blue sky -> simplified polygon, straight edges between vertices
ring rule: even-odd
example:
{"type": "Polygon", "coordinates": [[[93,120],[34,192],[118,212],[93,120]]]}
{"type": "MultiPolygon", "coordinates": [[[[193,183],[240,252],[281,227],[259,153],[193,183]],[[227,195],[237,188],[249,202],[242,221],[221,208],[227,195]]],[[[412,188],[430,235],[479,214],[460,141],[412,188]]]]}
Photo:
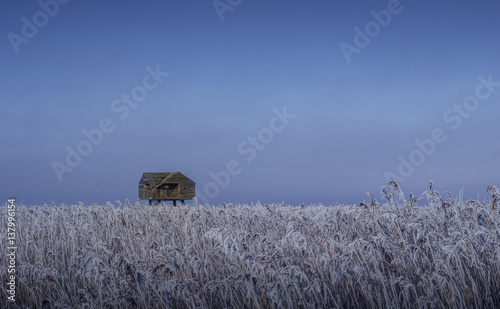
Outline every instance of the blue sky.
{"type": "Polygon", "coordinates": [[[421,194],[432,180],[438,190],[458,194],[463,188],[464,198],[484,197],[487,184],[500,185],[499,159],[500,69],[499,64],[500,42],[496,33],[500,26],[498,1],[335,1],[75,1],[42,0],[41,4],[34,1],[12,1],[0,3],[0,115],[0,200],[13,196],[25,204],[96,202],[137,199],[137,184],[144,171],[180,171],[194,180],[204,201],[216,204],[224,202],[357,203],[367,199],[367,190],[378,195],[389,174],[398,176],[404,192],[421,194]],[[66,161],[69,147],[77,152],[78,144],[85,154],[71,166],[66,161]],[[94,144],[81,131],[101,130],[102,138],[94,144]],[[238,164],[238,173],[224,174],[229,161],[238,164]],[[142,98],[127,105],[122,98],[123,94],[142,98]],[[347,55],[340,46],[344,42],[358,51],[347,55]],[[283,114],[284,108],[291,118],[280,122],[275,111],[283,114]],[[110,132],[103,134],[100,125],[103,119],[110,132]],[[258,147],[249,143],[248,136],[256,136],[258,147]],[[357,27],[370,42],[358,37],[357,27]],[[217,182],[211,172],[221,177],[217,182]]]}

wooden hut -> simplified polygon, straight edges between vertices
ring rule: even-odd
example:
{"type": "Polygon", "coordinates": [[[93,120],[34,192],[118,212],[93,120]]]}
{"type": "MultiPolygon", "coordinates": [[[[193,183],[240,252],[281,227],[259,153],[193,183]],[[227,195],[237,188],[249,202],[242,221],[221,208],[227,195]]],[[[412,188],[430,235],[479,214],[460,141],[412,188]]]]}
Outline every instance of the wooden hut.
{"type": "Polygon", "coordinates": [[[139,200],[149,200],[150,205],[156,199],[159,203],[163,200],[172,200],[175,207],[176,201],[179,200],[184,204],[184,200],[195,198],[195,182],[179,172],[149,172],[147,173],[143,173],[139,183],[139,200]]]}

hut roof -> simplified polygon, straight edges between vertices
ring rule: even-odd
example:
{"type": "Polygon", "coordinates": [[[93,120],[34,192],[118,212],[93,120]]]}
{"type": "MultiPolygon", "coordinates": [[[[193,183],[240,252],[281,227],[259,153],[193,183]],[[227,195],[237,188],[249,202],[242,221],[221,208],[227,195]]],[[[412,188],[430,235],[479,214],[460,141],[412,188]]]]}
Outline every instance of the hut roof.
{"type": "Polygon", "coordinates": [[[148,172],[143,174],[140,183],[147,183],[154,189],[158,188],[160,185],[165,184],[173,183],[186,182],[194,185],[196,183],[190,179],[186,176],[179,172],[148,172]]]}

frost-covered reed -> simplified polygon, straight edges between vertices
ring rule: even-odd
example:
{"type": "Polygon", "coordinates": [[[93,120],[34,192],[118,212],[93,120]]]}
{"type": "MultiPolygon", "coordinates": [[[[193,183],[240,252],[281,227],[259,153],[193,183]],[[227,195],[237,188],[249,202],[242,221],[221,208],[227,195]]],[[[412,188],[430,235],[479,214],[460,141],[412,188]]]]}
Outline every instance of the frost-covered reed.
{"type": "MultiPolygon", "coordinates": [[[[451,196],[444,198],[431,187],[426,193],[427,204],[412,195],[406,201],[397,183],[392,182],[382,190],[384,203],[379,203],[373,194],[371,203],[362,203],[358,206],[330,206],[314,205],[294,207],[280,204],[266,205],[179,206],[149,206],[125,204],[105,205],[18,206],[16,215],[18,252],[17,257],[17,307],[40,308],[456,308],[500,308],[500,193],[494,186],[488,186],[492,196],[487,202],[457,200],[451,196]]],[[[6,208],[1,207],[0,242],[3,246],[6,242],[6,208]]],[[[0,257],[0,281],[7,282],[7,257],[3,253],[0,257]]],[[[6,285],[0,285],[0,307],[7,307],[6,285]]]]}

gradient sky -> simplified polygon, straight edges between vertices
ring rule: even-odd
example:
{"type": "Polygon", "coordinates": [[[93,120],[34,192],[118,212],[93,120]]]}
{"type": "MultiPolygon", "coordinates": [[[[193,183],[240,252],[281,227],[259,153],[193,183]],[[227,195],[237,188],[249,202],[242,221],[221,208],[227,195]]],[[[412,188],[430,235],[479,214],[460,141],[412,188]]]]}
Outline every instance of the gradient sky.
{"type": "Polygon", "coordinates": [[[12,197],[25,204],[96,203],[137,198],[138,182],[143,172],[180,171],[195,181],[199,192],[211,203],[234,202],[337,203],[358,203],[368,199],[367,190],[380,197],[380,188],[387,183],[384,172],[397,174],[402,159],[420,163],[400,183],[406,195],[425,191],[431,179],[439,191],[449,191],[456,195],[463,189],[463,199],[484,197],[487,184],[500,185],[500,143],[500,86],[483,87],[478,77],[500,81],[499,1],[434,1],[426,0],[376,1],[235,1],[219,0],[219,10],[229,9],[219,14],[211,1],[70,1],[65,4],[43,0],[54,16],[49,18],[38,1],[3,1],[0,5],[0,131],[0,202],[12,197]],[[53,166],[55,161],[66,166],[67,147],[74,149],[86,138],[82,131],[97,129],[103,119],[109,119],[113,127],[79,164],[58,177],[53,166]],[[113,102],[141,87],[149,68],[154,68],[170,74],[126,115],[115,108],[128,106],[119,100],[113,111],[113,102]],[[275,110],[285,109],[295,117],[260,148],[250,160],[248,136],[267,136],[275,110]],[[355,47],[356,26],[366,35],[366,25],[374,36],[347,59],[341,49],[341,42],[355,47]],[[228,162],[239,163],[239,174],[230,176],[228,186],[215,184],[210,174],[225,170],[228,162]],[[390,13],[390,21],[378,31],[375,17],[370,13],[388,9],[388,5],[399,13],[390,13]],[[439,140],[422,158],[415,141],[432,138],[434,130],[439,140]],[[477,87],[482,100],[468,112],[460,109],[464,102],[473,103],[477,87]],[[32,23],[35,18],[40,26],[36,34],[30,33],[25,21],[32,23]]]}

